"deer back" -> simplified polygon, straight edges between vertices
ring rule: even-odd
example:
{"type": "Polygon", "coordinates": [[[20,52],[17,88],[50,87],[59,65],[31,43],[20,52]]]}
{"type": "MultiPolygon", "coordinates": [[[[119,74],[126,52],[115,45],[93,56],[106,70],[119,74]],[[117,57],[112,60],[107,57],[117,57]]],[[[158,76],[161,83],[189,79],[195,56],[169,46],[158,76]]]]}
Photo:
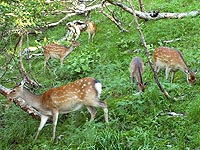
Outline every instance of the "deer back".
{"type": "Polygon", "coordinates": [[[50,44],[46,46],[42,47],[44,48],[44,55],[46,59],[46,57],[59,58],[65,58],[74,48],[75,47],[80,45],[78,42],[74,41],[73,40],[70,46],[71,47],[62,46],[64,45],[60,45],[53,43],[55,44],[50,44]]]}
{"type": "Polygon", "coordinates": [[[187,70],[189,70],[184,60],[181,52],[177,50],[171,49],[173,48],[164,47],[161,47],[157,48],[154,52],[154,62],[157,63],[158,66],[167,66],[171,68],[172,70],[176,70],[181,69],[182,71],[187,70]]]}
{"type": "Polygon", "coordinates": [[[61,111],[72,111],[77,109],[77,107],[84,105],[96,105],[96,102],[101,93],[101,84],[97,82],[97,80],[96,79],[87,77],[67,84],[68,85],[60,86],[62,87],[53,88],[45,92],[42,97],[44,97],[42,99],[46,101],[46,105],[48,105],[56,107],[61,111]]]}
{"type": "Polygon", "coordinates": [[[59,58],[69,49],[64,46],[56,44],[50,44],[46,46],[44,46],[44,56],[48,56],[48,55],[53,58],[59,58]]]}

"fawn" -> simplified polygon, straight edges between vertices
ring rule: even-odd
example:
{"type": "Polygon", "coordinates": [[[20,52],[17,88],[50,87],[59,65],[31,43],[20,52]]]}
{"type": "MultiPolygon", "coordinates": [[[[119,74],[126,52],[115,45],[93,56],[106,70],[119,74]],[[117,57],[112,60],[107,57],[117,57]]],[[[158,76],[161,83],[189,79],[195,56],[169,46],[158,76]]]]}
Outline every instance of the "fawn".
{"type": "Polygon", "coordinates": [[[88,38],[88,42],[91,42],[89,41],[93,42],[93,39],[96,33],[97,28],[95,23],[88,20],[86,22],[87,26],[88,38]]]}
{"type": "Polygon", "coordinates": [[[55,44],[50,44],[46,46],[43,47],[44,51],[44,69],[46,66],[46,64],[50,57],[51,58],[55,58],[60,59],[61,67],[63,64],[64,58],[70,54],[73,50],[75,47],[81,45],[78,42],[74,41],[73,40],[70,46],[71,47],[66,47],[61,45],[55,44]]]}
{"type": "Polygon", "coordinates": [[[170,72],[171,71],[172,71],[172,75],[171,82],[175,81],[174,80],[175,73],[179,70],[180,70],[186,74],[187,76],[187,82],[192,85],[194,84],[196,80],[196,76],[197,70],[194,71],[194,72],[190,70],[190,69],[186,64],[186,63],[183,58],[182,53],[178,50],[173,49],[168,47],[158,47],[160,48],[156,48],[153,55],[154,59],[154,63],[155,71],[159,72],[160,69],[165,68],[166,70],[166,78],[167,80],[170,72]]]}
{"type": "Polygon", "coordinates": [[[35,141],[37,139],[40,132],[46,123],[49,117],[53,117],[53,133],[52,140],[56,139],[55,138],[56,127],[59,113],[67,113],[78,110],[79,109],[84,105],[86,106],[91,116],[91,121],[95,119],[96,111],[95,107],[101,107],[104,111],[104,113],[105,121],[108,122],[108,112],[107,105],[106,103],[99,100],[100,99],[100,95],[102,91],[102,85],[97,79],[89,77],[85,77],[85,78],[80,79],[62,86],[50,89],[40,95],[36,95],[24,87],[24,81],[22,81],[19,85],[15,86],[7,96],[8,100],[10,100],[21,97],[28,105],[33,107],[39,111],[41,115],[41,121],[35,137],[35,141]]]}
{"type": "Polygon", "coordinates": [[[144,71],[144,64],[141,58],[139,57],[134,57],[131,62],[130,65],[131,79],[131,83],[135,82],[134,81],[134,79],[136,79],[139,92],[144,92],[144,91],[146,87],[146,82],[143,82],[142,77],[142,75],[144,71]]]}

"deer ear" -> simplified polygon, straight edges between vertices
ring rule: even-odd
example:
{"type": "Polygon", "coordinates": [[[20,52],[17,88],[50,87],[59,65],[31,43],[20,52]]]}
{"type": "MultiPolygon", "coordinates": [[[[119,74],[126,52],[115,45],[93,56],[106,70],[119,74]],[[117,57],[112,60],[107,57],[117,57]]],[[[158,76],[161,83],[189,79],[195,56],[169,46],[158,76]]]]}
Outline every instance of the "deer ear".
{"type": "Polygon", "coordinates": [[[194,71],[195,75],[198,71],[198,70],[197,67],[194,71]]]}
{"type": "Polygon", "coordinates": [[[185,70],[183,71],[187,74],[189,74],[189,70],[185,70]]]}
{"type": "Polygon", "coordinates": [[[20,83],[20,86],[23,87],[26,81],[25,77],[20,83]]]}

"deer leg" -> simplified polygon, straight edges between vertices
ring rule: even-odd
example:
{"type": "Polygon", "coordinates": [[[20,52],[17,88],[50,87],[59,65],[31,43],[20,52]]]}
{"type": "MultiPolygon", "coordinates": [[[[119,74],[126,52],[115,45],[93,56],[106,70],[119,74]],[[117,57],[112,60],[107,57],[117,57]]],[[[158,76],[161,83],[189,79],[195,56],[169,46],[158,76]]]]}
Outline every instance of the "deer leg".
{"type": "Polygon", "coordinates": [[[98,106],[102,108],[104,112],[104,117],[106,122],[108,122],[108,113],[107,104],[104,102],[102,102],[98,101],[98,106]]]}
{"type": "Polygon", "coordinates": [[[58,119],[58,114],[59,114],[57,110],[54,112],[53,113],[53,131],[52,142],[55,138],[56,127],[58,119]]]}
{"type": "Polygon", "coordinates": [[[92,43],[95,35],[95,33],[93,33],[91,39],[92,37],[92,43]]]}
{"type": "Polygon", "coordinates": [[[158,67],[155,62],[154,67],[154,71],[158,73],[159,71],[158,67]]]}
{"type": "Polygon", "coordinates": [[[171,82],[175,81],[174,80],[175,74],[177,72],[173,71],[172,74],[171,82]]]}
{"type": "Polygon", "coordinates": [[[44,115],[41,115],[41,119],[39,127],[36,134],[34,142],[36,140],[37,140],[39,134],[42,129],[46,123],[49,117],[44,115]]]}
{"type": "Polygon", "coordinates": [[[90,32],[88,32],[88,44],[90,42],[91,36],[90,32]]]}
{"type": "Polygon", "coordinates": [[[46,68],[46,64],[48,61],[50,57],[51,56],[45,56],[44,64],[44,68],[46,68]]]}
{"type": "Polygon", "coordinates": [[[97,111],[95,110],[97,109],[91,106],[87,106],[87,110],[88,110],[91,116],[90,122],[91,121],[93,121],[95,117],[97,111]]]}
{"type": "Polygon", "coordinates": [[[166,81],[168,79],[169,73],[171,69],[168,67],[166,67],[166,81]]]}
{"type": "Polygon", "coordinates": [[[64,58],[60,58],[60,63],[62,67],[64,59],[64,58]]]}

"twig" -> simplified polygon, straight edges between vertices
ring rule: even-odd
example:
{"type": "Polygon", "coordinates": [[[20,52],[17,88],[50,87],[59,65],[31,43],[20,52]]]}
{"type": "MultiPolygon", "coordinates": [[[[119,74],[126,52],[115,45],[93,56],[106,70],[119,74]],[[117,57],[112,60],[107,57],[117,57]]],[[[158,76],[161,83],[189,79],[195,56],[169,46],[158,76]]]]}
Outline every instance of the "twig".
{"type": "Polygon", "coordinates": [[[23,31],[21,31],[20,36],[19,48],[20,50],[20,64],[23,75],[29,83],[37,86],[40,86],[40,84],[36,82],[31,79],[30,78],[27,73],[24,66],[22,56],[22,49],[23,35],[24,34],[23,31]]]}
{"type": "Polygon", "coordinates": [[[177,38],[175,39],[163,41],[163,43],[167,43],[165,44],[177,41],[180,41],[181,39],[182,38],[177,38]]]}
{"type": "Polygon", "coordinates": [[[181,113],[171,112],[161,112],[155,115],[156,120],[159,116],[169,115],[167,116],[178,117],[184,117],[185,115],[181,113]]]}
{"type": "Polygon", "coordinates": [[[102,14],[108,18],[114,23],[115,23],[120,30],[120,31],[124,32],[124,31],[128,32],[128,30],[124,29],[121,25],[121,23],[112,16],[106,13],[103,8],[105,6],[106,8],[106,4],[105,1],[102,1],[102,4],[100,10],[102,14]]]}

